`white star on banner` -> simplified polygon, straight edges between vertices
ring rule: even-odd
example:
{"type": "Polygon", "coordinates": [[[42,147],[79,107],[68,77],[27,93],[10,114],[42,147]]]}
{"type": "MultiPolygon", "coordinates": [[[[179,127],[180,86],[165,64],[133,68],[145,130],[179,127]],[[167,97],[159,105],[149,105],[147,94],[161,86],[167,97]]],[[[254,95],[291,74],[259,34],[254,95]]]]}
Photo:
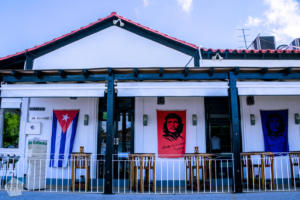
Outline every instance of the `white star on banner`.
{"type": "Polygon", "coordinates": [[[68,114],[64,115],[63,114],[63,119],[61,120],[67,121],[69,118],[68,114]]]}

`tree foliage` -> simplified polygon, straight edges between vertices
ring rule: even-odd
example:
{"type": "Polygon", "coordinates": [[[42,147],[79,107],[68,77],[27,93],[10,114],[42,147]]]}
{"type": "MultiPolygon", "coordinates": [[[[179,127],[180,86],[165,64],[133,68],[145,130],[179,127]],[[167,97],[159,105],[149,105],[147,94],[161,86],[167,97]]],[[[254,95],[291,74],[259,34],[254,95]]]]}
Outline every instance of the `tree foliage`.
{"type": "Polygon", "coordinates": [[[4,113],[4,120],[3,139],[3,147],[5,148],[10,147],[17,148],[18,146],[19,137],[20,119],[20,112],[17,110],[5,110],[4,113]]]}

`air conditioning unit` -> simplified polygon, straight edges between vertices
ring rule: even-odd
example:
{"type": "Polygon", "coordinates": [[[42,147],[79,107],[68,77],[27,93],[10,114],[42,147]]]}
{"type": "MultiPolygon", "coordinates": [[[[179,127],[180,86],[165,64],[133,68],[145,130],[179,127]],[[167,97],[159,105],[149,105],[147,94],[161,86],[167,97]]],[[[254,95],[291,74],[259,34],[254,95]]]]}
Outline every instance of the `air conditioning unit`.
{"type": "Polygon", "coordinates": [[[252,47],[252,48],[257,50],[266,49],[275,49],[275,37],[273,36],[260,36],[256,37],[254,41],[252,43],[250,47],[252,47]]]}
{"type": "Polygon", "coordinates": [[[28,146],[27,167],[27,171],[25,188],[29,190],[36,190],[45,189],[46,187],[46,169],[47,149],[47,141],[45,140],[35,140],[37,139],[28,141],[28,146]]]}

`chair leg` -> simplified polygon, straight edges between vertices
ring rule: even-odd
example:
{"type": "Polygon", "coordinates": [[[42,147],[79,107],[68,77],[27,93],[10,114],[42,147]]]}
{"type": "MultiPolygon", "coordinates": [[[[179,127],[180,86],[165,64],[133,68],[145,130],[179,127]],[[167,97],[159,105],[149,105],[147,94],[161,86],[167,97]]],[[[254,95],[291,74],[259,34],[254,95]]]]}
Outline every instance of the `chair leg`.
{"type": "Polygon", "coordinates": [[[136,192],[138,192],[138,179],[137,175],[138,171],[138,169],[135,165],[134,170],[134,187],[136,192]]]}
{"type": "MultiPolygon", "coordinates": [[[[251,180],[252,182],[250,183],[254,185],[252,185],[253,189],[256,187],[255,170],[255,167],[252,166],[251,169],[251,174],[252,172],[251,176],[251,180]]],[[[257,173],[260,174],[259,172],[257,173]]],[[[257,169],[259,170],[259,168],[257,169]]]]}
{"type": "Polygon", "coordinates": [[[204,165],[204,168],[202,170],[203,176],[202,174],[203,178],[203,183],[204,181],[203,186],[206,187],[207,175],[207,169],[204,165]]]}
{"type": "Polygon", "coordinates": [[[242,162],[241,165],[241,179],[242,185],[243,187],[244,177],[244,168],[242,162]]]}
{"type": "Polygon", "coordinates": [[[191,180],[190,178],[191,182],[191,188],[193,191],[194,187],[194,169],[191,169],[191,180]]]}
{"type": "Polygon", "coordinates": [[[147,167],[145,170],[145,185],[146,183],[145,187],[149,187],[148,189],[149,192],[150,190],[150,186],[149,186],[150,184],[150,169],[147,167]]]}
{"type": "Polygon", "coordinates": [[[191,161],[189,161],[189,187],[192,188],[192,183],[193,185],[192,180],[192,168],[191,161]]]}
{"type": "Polygon", "coordinates": [[[275,185],[274,176],[274,168],[272,163],[271,170],[272,182],[272,186],[270,186],[274,189],[275,189],[275,185]]]}
{"type": "Polygon", "coordinates": [[[133,163],[129,162],[129,178],[128,176],[129,182],[129,190],[131,190],[133,183],[132,185],[133,179],[133,173],[131,172],[133,172],[132,168],[132,164],[133,163]]]}
{"type": "Polygon", "coordinates": [[[294,176],[294,169],[293,171],[294,168],[292,164],[290,164],[291,174],[291,182],[293,187],[295,183],[294,176]]]}
{"type": "Polygon", "coordinates": [[[199,167],[197,164],[197,190],[199,193],[200,189],[200,175],[199,170],[200,172],[199,167]]]}
{"type": "Polygon", "coordinates": [[[156,192],[156,175],[155,164],[153,167],[153,192],[156,192]]]}
{"type": "Polygon", "coordinates": [[[140,167],[140,192],[144,192],[143,184],[144,182],[143,172],[144,170],[143,162],[141,162],[140,167]]]}
{"type": "Polygon", "coordinates": [[[212,178],[212,160],[209,161],[210,177],[210,188],[211,190],[212,178]]]}
{"type": "Polygon", "coordinates": [[[188,185],[188,167],[186,166],[185,172],[186,170],[185,179],[185,183],[187,187],[188,185]]]}
{"type": "Polygon", "coordinates": [[[262,178],[261,176],[262,180],[262,190],[266,189],[265,188],[265,180],[266,182],[265,177],[265,168],[264,155],[262,155],[261,160],[261,174],[262,178]]]}

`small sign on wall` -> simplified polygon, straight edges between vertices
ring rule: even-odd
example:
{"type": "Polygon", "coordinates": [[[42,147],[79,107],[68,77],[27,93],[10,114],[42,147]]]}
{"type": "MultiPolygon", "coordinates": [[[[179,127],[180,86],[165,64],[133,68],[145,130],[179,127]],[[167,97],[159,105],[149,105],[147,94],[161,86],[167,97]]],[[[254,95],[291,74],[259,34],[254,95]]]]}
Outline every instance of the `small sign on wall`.
{"type": "Polygon", "coordinates": [[[39,135],[41,131],[41,124],[38,122],[28,122],[27,124],[26,122],[25,134],[32,135],[39,135]]]}
{"type": "Polygon", "coordinates": [[[29,110],[32,111],[45,111],[45,107],[30,107],[29,110]]]}

